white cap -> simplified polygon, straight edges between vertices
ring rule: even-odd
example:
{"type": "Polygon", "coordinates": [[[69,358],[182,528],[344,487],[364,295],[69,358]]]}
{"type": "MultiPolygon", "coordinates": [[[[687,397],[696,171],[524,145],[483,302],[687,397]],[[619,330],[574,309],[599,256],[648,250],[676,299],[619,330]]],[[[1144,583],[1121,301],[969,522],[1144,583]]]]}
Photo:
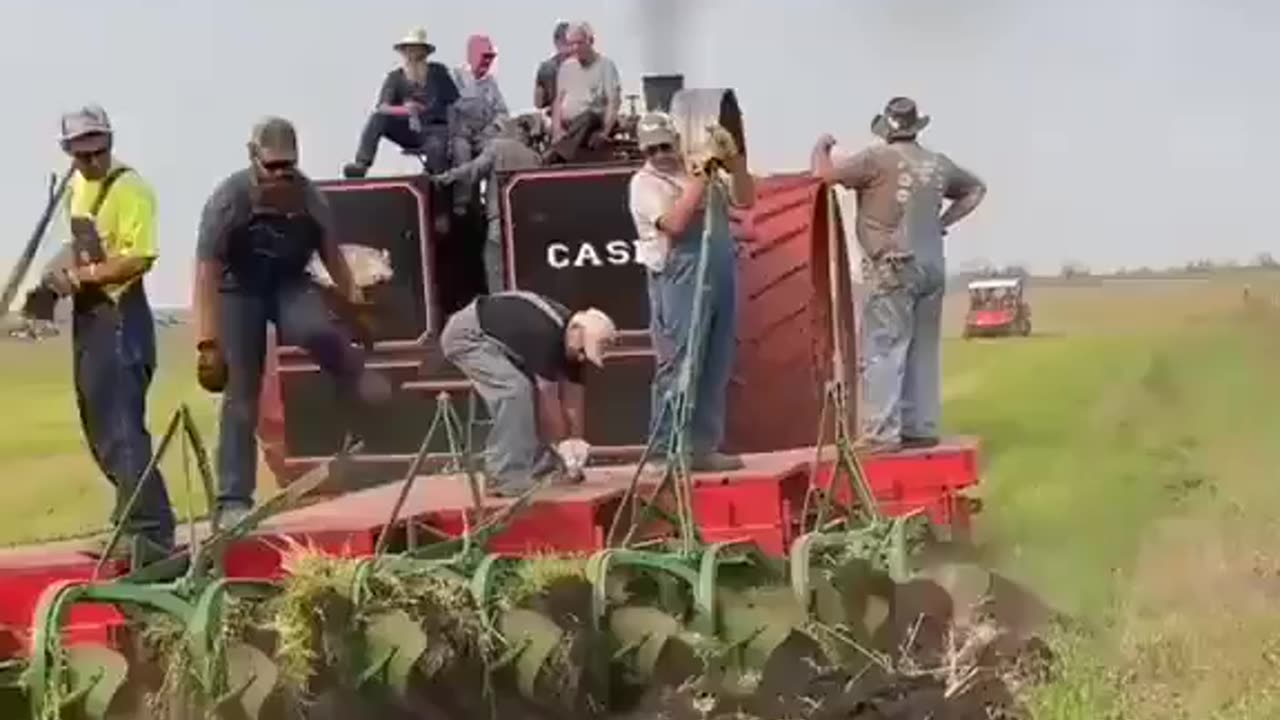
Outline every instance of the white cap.
{"type": "Polygon", "coordinates": [[[674,121],[668,113],[653,111],[644,114],[637,123],[636,134],[639,147],[643,150],[653,146],[665,144],[677,145],[678,135],[674,121]]]}
{"type": "Polygon", "coordinates": [[[90,104],[73,111],[64,113],[61,118],[61,133],[60,140],[64,143],[92,134],[112,134],[112,129],[107,114],[101,106],[96,104],[90,104]]]}
{"type": "Polygon", "coordinates": [[[574,314],[570,320],[570,325],[577,325],[582,331],[583,351],[589,361],[598,366],[603,366],[603,356],[605,348],[612,343],[616,335],[616,327],[613,321],[607,314],[596,308],[590,308],[574,314]]]}

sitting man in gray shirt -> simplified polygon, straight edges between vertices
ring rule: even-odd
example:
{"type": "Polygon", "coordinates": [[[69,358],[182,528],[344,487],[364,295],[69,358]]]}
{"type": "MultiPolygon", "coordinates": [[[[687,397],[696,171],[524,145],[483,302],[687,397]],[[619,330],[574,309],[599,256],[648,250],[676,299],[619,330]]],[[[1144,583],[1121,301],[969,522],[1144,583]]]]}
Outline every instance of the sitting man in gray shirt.
{"type": "Polygon", "coordinates": [[[549,163],[571,162],[583,148],[599,149],[604,146],[615,128],[621,102],[621,87],[619,74],[614,62],[594,49],[594,32],[586,22],[578,22],[570,25],[567,35],[572,54],[561,63],[557,76],[557,96],[552,105],[552,146],[547,159],[549,163]]]}
{"type": "Polygon", "coordinates": [[[557,78],[560,66],[566,58],[570,55],[571,49],[568,43],[567,36],[570,23],[566,21],[561,21],[556,24],[553,33],[553,43],[556,51],[554,55],[540,63],[535,74],[534,107],[539,110],[550,108],[557,95],[557,78]]]}

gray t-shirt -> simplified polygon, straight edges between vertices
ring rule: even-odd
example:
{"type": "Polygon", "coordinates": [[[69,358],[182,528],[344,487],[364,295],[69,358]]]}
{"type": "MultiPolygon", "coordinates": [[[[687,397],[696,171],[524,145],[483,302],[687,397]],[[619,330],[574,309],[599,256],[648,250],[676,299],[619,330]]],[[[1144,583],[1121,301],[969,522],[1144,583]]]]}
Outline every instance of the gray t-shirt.
{"type": "Polygon", "coordinates": [[[595,60],[585,67],[577,57],[569,57],[562,62],[558,70],[556,82],[557,92],[564,92],[564,97],[561,116],[566,122],[588,110],[603,114],[610,105],[616,107],[620,102],[621,94],[620,77],[614,62],[603,55],[597,55],[595,60]]]}
{"type": "Polygon", "coordinates": [[[870,147],[837,164],[835,170],[837,182],[857,192],[858,210],[856,221],[857,238],[865,253],[873,257],[884,251],[900,250],[911,251],[923,262],[941,264],[944,258],[940,218],[943,200],[959,198],[975,186],[981,185],[981,180],[943,154],[929,150],[915,143],[898,142],[870,147]]]}
{"type": "MultiPolygon", "coordinates": [[[[205,203],[201,216],[197,239],[197,258],[201,260],[221,260],[225,258],[228,236],[236,228],[249,221],[253,212],[253,172],[251,168],[245,168],[229,175],[218,185],[205,203]]],[[[308,178],[302,177],[306,187],[308,211],[326,233],[332,236],[334,224],[331,208],[323,195],[308,178]]]]}

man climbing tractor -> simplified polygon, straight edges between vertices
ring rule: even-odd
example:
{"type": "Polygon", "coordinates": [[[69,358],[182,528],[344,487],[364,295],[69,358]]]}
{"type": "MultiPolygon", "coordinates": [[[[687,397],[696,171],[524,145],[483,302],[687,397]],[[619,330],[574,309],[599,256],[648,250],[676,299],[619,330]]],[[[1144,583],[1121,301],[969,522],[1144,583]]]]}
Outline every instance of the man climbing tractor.
{"type": "Polygon", "coordinates": [[[672,417],[662,411],[669,393],[674,391],[691,338],[698,266],[704,232],[708,234],[706,284],[709,289],[704,301],[695,388],[691,388],[694,404],[691,431],[691,468],[695,471],[724,471],[742,468],[742,459],[719,452],[724,435],[727,389],[734,362],[736,342],[736,259],[728,205],[747,207],[754,202],[754,183],[731,135],[721,127],[710,129],[708,150],[686,155],[681,149],[681,141],[671,116],[658,112],[644,114],[637,124],[638,143],[647,160],[630,181],[630,209],[638,232],[637,257],[647,267],[651,330],[657,361],[652,389],[652,425],[654,458],[666,457],[672,417]],[[730,177],[728,202],[719,192],[708,195],[708,185],[723,171],[730,177]],[[710,213],[704,212],[706,203],[713,203],[710,213]]]}
{"type": "MultiPolygon", "coordinates": [[[[152,190],[138,173],[113,155],[113,130],[105,110],[93,104],[63,115],[61,122],[61,146],[74,162],[67,203],[72,240],[46,268],[39,286],[28,299],[28,307],[47,302],[49,319],[58,297],[73,297],[72,345],[74,382],[82,429],[95,462],[117,491],[112,519],[129,541],[114,546],[144,564],[167,554],[174,544],[174,518],[164,481],[158,468],[142,478],[152,456],[152,441],[146,426],[146,398],[157,363],[154,320],[142,280],[157,258],[155,198],[152,190]],[[139,483],[143,485],[131,509],[124,512],[139,483]]],[[[104,549],[96,544],[89,552],[99,555],[104,549]]]]}
{"type": "Polygon", "coordinates": [[[215,189],[205,205],[200,222],[194,299],[199,381],[206,390],[223,393],[219,432],[217,511],[224,526],[235,524],[252,507],[257,467],[256,429],[268,321],[274,324],[283,342],[304,347],[318,365],[337,380],[344,398],[369,404],[384,401],[391,390],[385,378],[365,369],[364,356],[344,330],[332,320],[318,286],[312,283],[305,268],[317,252],[339,294],[349,306],[358,310],[367,305],[337,244],[329,205],[313,184],[298,169],[297,133],[290,122],[281,118],[267,118],[254,128],[249,145],[250,166],[230,175],[215,189]]]}
{"type": "Polygon", "coordinates": [[[432,177],[433,182],[443,185],[461,183],[474,188],[482,178],[486,179],[485,208],[487,223],[487,236],[483,256],[489,293],[496,293],[502,289],[504,273],[500,203],[500,174],[518,170],[538,167],[542,159],[533,147],[535,140],[543,135],[544,127],[541,114],[535,111],[498,119],[496,134],[488,140],[483,151],[475,158],[432,177]]]}
{"type": "Polygon", "coordinates": [[[554,300],[530,292],[514,291],[481,296],[449,318],[440,335],[443,355],[469,378],[488,407],[492,422],[484,457],[487,493],[500,496],[519,496],[544,481],[579,480],[591,449],[584,438],[584,361],[602,367],[604,352],[617,335],[613,320],[596,308],[573,313],[554,300]]]}
{"type": "Polygon", "coordinates": [[[920,115],[914,100],[895,96],[873,120],[871,130],[887,142],[870,147],[837,164],[829,157],[835,138],[825,134],[812,150],[812,175],[828,183],[838,183],[856,191],[858,204],[856,235],[863,252],[864,273],[870,289],[862,311],[862,423],[857,448],[867,452],[887,452],[903,447],[933,446],[938,440],[941,403],[940,322],[946,275],[943,242],[946,229],[971,213],[984,199],[986,188],[981,180],[943,154],[925,148],[917,142],[917,135],[929,124],[930,116],[920,115]],[[953,200],[943,212],[943,199],[953,200]]]}

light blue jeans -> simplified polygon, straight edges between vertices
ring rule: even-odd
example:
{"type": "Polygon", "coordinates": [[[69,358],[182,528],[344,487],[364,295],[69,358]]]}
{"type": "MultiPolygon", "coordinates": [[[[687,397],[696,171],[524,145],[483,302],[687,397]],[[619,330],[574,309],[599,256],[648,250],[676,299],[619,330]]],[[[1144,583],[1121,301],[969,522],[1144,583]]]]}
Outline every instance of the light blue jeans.
{"type": "Polygon", "coordinates": [[[868,278],[871,291],[864,304],[862,316],[862,361],[861,374],[862,412],[861,435],[868,441],[894,443],[904,438],[938,438],[941,407],[940,323],[945,283],[945,270],[941,265],[912,259],[898,263],[864,262],[864,276],[868,278]]]}

